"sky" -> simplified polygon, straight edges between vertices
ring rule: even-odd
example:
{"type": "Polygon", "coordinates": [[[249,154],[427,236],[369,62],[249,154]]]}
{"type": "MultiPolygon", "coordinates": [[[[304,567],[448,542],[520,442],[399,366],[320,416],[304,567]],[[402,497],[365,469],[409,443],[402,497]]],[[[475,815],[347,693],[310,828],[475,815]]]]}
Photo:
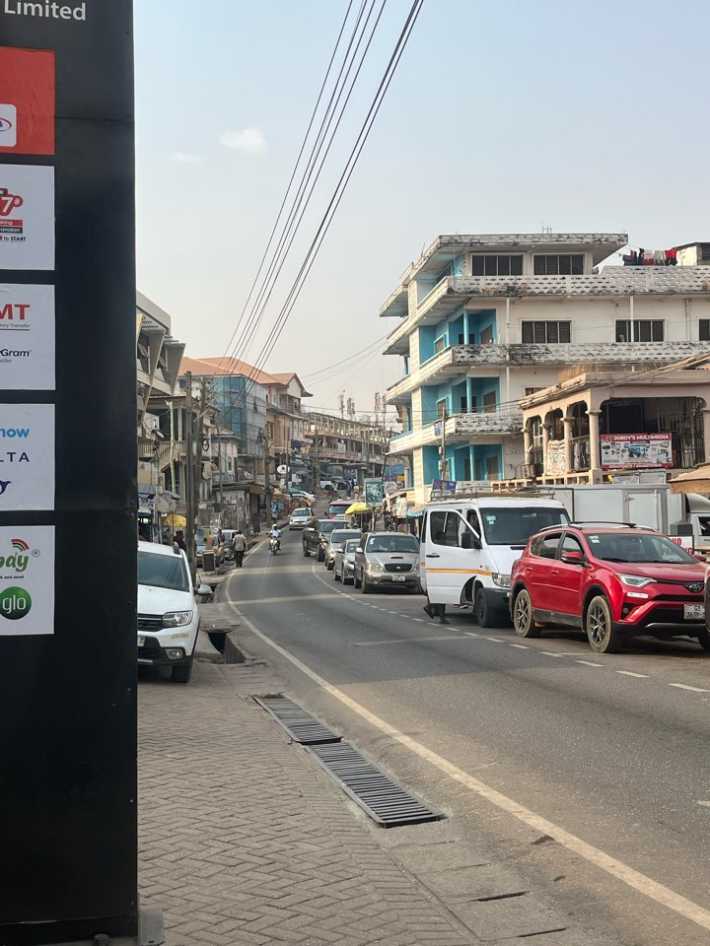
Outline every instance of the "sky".
{"type": "MultiPolygon", "coordinates": [[[[628,232],[632,246],[660,247],[710,238],[707,42],[710,13],[708,1],[579,4],[554,0],[424,0],[423,9],[368,141],[308,280],[265,370],[297,372],[313,395],[309,407],[336,411],[341,393],[354,399],[358,413],[373,411],[374,397],[403,375],[402,358],[382,355],[376,342],[396,327],[396,320],[378,318],[378,311],[410,262],[440,233],[595,231],[628,232]],[[364,348],[364,356],[337,365],[364,348]]],[[[193,357],[224,356],[244,307],[291,174],[347,5],[347,0],[139,0],[135,5],[138,287],[172,316],[173,333],[193,357]]],[[[316,190],[257,332],[248,339],[237,336],[241,357],[254,363],[287,295],[344,166],[408,12],[412,0],[389,0],[316,190]]]]}

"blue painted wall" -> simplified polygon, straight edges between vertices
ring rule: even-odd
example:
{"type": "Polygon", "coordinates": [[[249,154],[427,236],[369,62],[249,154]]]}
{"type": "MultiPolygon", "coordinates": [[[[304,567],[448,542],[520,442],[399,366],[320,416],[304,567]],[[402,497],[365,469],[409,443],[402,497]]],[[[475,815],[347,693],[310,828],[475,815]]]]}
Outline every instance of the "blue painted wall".
{"type": "Polygon", "coordinates": [[[494,342],[498,341],[497,323],[495,310],[485,310],[478,312],[471,312],[467,313],[467,320],[468,326],[467,339],[469,344],[480,344],[481,333],[488,328],[492,329],[494,342]]]}
{"type": "Polygon", "coordinates": [[[424,485],[430,485],[434,480],[439,478],[439,459],[438,448],[434,446],[425,446],[423,449],[423,458],[424,480],[424,485]]]}

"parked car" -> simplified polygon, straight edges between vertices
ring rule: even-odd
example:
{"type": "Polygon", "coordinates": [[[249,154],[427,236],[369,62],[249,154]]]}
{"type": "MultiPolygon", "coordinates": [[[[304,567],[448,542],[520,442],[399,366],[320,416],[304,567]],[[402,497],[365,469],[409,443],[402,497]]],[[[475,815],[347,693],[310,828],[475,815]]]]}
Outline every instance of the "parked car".
{"type": "Polygon", "coordinates": [[[335,555],[333,571],[335,583],[339,581],[345,584],[354,584],[355,555],[357,550],[360,546],[361,539],[352,539],[346,541],[344,547],[338,550],[335,555]]]}
{"type": "Polygon", "coordinates": [[[511,607],[514,629],[520,637],[538,637],[545,626],[575,627],[585,632],[591,648],[597,653],[614,653],[630,636],[646,634],[659,637],[688,636],[696,638],[705,650],[710,650],[710,636],[705,624],[705,568],[696,558],[664,536],[651,530],[623,525],[572,524],[565,527],[549,528],[534,536],[513,569],[511,607]]]}
{"type": "Polygon", "coordinates": [[[419,571],[419,542],[414,536],[392,532],[373,532],[364,537],[364,545],[359,547],[355,552],[354,583],[365,594],[377,588],[387,589],[404,588],[411,592],[420,592],[419,571]]]}
{"type": "Polygon", "coordinates": [[[344,548],[345,542],[350,539],[360,539],[363,533],[358,529],[343,529],[339,528],[331,532],[325,549],[324,562],[327,570],[332,570],[334,563],[336,553],[344,548]]]}
{"type": "Polygon", "coordinates": [[[323,519],[313,518],[304,527],[302,540],[304,557],[308,557],[312,554],[316,555],[318,561],[323,561],[325,556],[325,549],[331,532],[338,528],[347,528],[347,522],[343,519],[323,519]]]}
{"type": "Polygon", "coordinates": [[[175,682],[186,683],[190,680],[199,627],[199,611],[195,601],[193,585],[185,553],[169,546],[140,542],[138,548],[138,665],[167,669],[175,682]]]}
{"type": "Polygon", "coordinates": [[[547,526],[564,524],[570,519],[564,507],[558,500],[522,497],[509,498],[494,496],[475,499],[460,499],[433,503],[427,507],[422,522],[420,558],[421,583],[431,605],[472,605],[477,623],[484,628],[509,623],[509,598],[513,563],[522,553],[531,535],[547,526]]]}
{"type": "Polygon", "coordinates": [[[312,516],[311,510],[307,507],[296,508],[290,515],[289,520],[289,530],[302,530],[308,523],[312,516]]]}

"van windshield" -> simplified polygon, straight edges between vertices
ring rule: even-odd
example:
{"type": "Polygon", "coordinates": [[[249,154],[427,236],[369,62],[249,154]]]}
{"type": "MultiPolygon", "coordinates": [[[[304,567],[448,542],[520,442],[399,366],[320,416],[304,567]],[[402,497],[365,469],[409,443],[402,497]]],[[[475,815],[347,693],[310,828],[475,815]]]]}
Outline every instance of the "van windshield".
{"type": "Polygon", "coordinates": [[[569,522],[565,509],[546,507],[487,507],[480,510],[487,545],[512,546],[525,546],[531,535],[547,527],[569,522]]]}
{"type": "Polygon", "coordinates": [[[170,555],[138,551],[138,584],[148,586],[183,592],[190,592],[189,579],[182,555],[170,555]]]}

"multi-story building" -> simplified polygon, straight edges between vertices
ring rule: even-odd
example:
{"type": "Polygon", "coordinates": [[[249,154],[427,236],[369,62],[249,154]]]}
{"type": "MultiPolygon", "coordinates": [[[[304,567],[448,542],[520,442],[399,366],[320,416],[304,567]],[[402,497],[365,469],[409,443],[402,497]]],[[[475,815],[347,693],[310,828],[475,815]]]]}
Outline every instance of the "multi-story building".
{"type": "Polygon", "coordinates": [[[300,484],[308,488],[312,485],[307,462],[311,441],[307,415],[302,410],[302,400],[311,396],[295,373],[271,374],[271,382],[267,386],[267,405],[266,438],[270,460],[270,472],[272,477],[285,481],[296,476],[300,484]]]}
{"type": "Polygon", "coordinates": [[[160,538],[160,517],[175,509],[175,498],[165,487],[164,479],[161,474],[160,457],[164,442],[159,415],[165,404],[175,398],[180,364],[185,345],[171,336],[171,316],[142,294],[138,292],[136,304],[136,347],[138,467],[137,476],[139,499],[139,524],[143,538],[160,538]]]}
{"type": "Polygon", "coordinates": [[[307,417],[312,438],[311,455],[314,482],[317,487],[320,480],[353,480],[360,483],[366,478],[383,477],[389,437],[389,432],[382,427],[350,419],[317,412],[308,412],[307,417]]]}
{"type": "Polygon", "coordinates": [[[391,442],[390,455],[400,456],[411,468],[416,501],[426,501],[433,480],[480,481],[523,476],[526,465],[519,400],[558,382],[560,375],[576,369],[665,365],[710,348],[710,280],[707,267],[683,264],[703,255],[702,247],[695,255],[678,253],[675,266],[598,266],[629,242],[625,233],[442,235],[411,265],[379,313],[401,320],[388,339],[384,353],[402,356],[405,376],[388,390],[385,400],[398,408],[404,431],[391,442]]]}

